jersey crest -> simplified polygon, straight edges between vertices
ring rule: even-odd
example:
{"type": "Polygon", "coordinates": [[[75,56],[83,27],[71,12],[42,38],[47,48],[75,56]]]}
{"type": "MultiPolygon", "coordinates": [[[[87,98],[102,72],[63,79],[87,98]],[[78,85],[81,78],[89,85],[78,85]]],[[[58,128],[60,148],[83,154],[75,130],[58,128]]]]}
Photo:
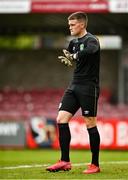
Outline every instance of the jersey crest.
{"type": "Polygon", "coordinates": [[[82,44],[84,43],[80,44],[80,51],[83,51],[84,49],[84,44],[82,44]]]}

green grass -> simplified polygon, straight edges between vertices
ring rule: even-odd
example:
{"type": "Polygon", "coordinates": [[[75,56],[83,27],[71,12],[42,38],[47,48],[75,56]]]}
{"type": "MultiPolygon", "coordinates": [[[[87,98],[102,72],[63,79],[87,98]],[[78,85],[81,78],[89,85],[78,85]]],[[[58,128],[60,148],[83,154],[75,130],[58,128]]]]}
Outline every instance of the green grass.
{"type": "MultiPolygon", "coordinates": [[[[64,171],[53,173],[47,172],[45,169],[47,164],[51,164],[56,162],[59,158],[61,153],[57,150],[50,150],[44,149],[46,150],[1,150],[0,153],[0,179],[128,179],[128,152],[126,151],[101,151],[100,155],[101,169],[101,173],[94,174],[88,175],[82,174],[82,171],[87,167],[83,164],[80,166],[74,166],[71,171],[65,172],[64,171]],[[6,167],[17,166],[20,165],[38,165],[38,167],[21,168],[13,169],[1,169],[2,167],[6,167]],[[111,164],[112,161],[116,162],[117,160],[117,163],[111,164]],[[125,161],[124,163],[122,162],[125,161]]],[[[73,164],[76,163],[88,163],[90,162],[90,158],[91,156],[90,151],[84,150],[72,150],[70,153],[71,160],[73,164]]]]}

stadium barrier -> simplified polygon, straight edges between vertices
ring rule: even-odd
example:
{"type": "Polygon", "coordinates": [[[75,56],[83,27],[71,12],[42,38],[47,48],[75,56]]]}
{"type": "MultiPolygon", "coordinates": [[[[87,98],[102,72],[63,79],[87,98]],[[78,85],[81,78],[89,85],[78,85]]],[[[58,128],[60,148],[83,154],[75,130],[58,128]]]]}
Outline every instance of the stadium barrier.
{"type": "MultiPolygon", "coordinates": [[[[49,118],[34,116],[36,117],[32,117],[29,121],[14,121],[8,120],[10,121],[1,120],[0,123],[0,147],[5,148],[11,147],[14,148],[47,148],[59,148],[58,135],[57,127],[55,119],[49,119],[49,118]]],[[[98,118],[98,128],[100,132],[101,138],[101,149],[107,149],[124,150],[128,150],[128,118],[126,119],[108,118],[104,119],[102,118],[98,118]]],[[[89,145],[88,134],[86,128],[85,123],[83,118],[79,116],[74,116],[69,123],[70,127],[72,140],[71,138],[71,148],[74,149],[89,149],[89,145]]]]}
{"type": "MultiPolygon", "coordinates": [[[[128,119],[122,120],[112,118],[108,119],[105,119],[99,118],[98,123],[98,128],[100,132],[101,138],[101,149],[117,149],[128,150],[128,139],[125,137],[128,137],[128,119]]],[[[29,126],[27,133],[27,145],[29,148],[46,147],[59,148],[58,136],[57,129],[55,122],[55,120],[45,120],[45,124],[44,121],[41,125],[41,119],[38,120],[37,118],[33,120],[32,120],[29,126]]],[[[74,117],[70,122],[71,138],[72,136],[71,143],[71,148],[74,149],[89,149],[89,144],[87,131],[85,125],[84,119],[83,118],[79,116],[80,117],[74,117]]]]}
{"type": "Polygon", "coordinates": [[[23,121],[6,120],[5,122],[5,120],[1,120],[0,123],[0,147],[3,148],[24,148],[26,145],[26,134],[25,125],[23,121]]]}

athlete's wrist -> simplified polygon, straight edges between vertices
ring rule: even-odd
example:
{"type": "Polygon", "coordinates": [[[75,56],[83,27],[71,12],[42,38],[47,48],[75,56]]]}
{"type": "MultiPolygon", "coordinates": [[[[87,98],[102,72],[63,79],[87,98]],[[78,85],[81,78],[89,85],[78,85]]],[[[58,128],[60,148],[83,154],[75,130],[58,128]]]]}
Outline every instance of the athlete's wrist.
{"type": "Polygon", "coordinates": [[[78,57],[78,53],[74,53],[72,57],[73,57],[73,58],[75,61],[78,57]]]}

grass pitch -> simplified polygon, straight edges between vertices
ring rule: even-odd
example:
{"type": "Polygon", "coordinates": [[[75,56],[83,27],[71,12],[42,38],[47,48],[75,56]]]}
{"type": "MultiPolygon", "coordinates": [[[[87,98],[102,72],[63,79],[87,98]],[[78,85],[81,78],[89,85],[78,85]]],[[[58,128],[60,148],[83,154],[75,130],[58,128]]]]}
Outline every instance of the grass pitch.
{"type": "Polygon", "coordinates": [[[91,155],[90,151],[84,150],[71,150],[70,154],[71,160],[73,167],[71,171],[63,171],[52,173],[53,172],[48,172],[44,169],[53,163],[57,162],[60,157],[60,152],[57,150],[51,150],[47,149],[43,150],[39,149],[41,150],[1,150],[0,153],[0,179],[126,179],[128,180],[128,151],[101,151],[100,154],[101,169],[101,173],[86,175],[81,172],[86,168],[86,164],[90,163],[91,155]]]}

